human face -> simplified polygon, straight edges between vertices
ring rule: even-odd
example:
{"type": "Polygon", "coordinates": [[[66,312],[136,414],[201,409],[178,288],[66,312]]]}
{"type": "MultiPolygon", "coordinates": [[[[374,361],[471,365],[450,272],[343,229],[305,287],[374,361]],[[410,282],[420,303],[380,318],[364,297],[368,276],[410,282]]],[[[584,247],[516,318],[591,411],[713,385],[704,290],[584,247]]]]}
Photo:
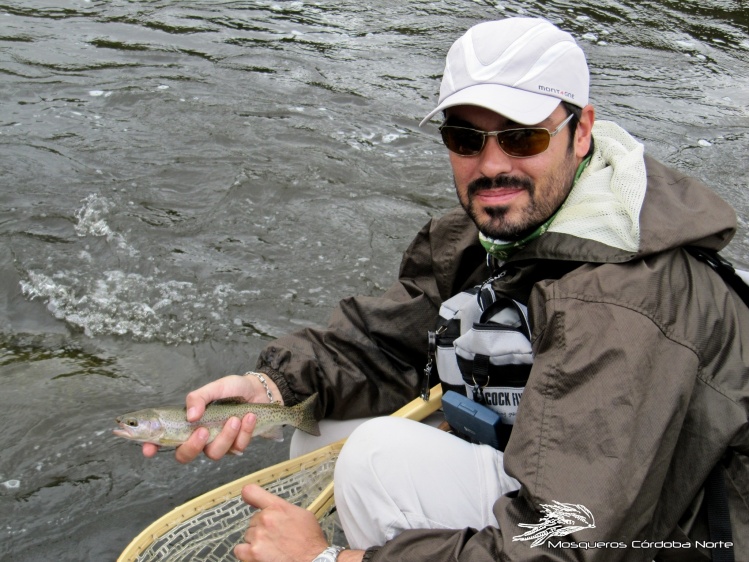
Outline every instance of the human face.
{"type": "MultiPolygon", "coordinates": [[[[483,150],[476,156],[461,156],[451,152],[449,154],[459,200],[480,231],[492,238],[509,241],[522,238],[543,223],[558,209],[569,193],[577,168],[589,146],[593,115],[592,109],[589,105],[583,111],[574,142],[570,146],[570,130],[567,126],[551,139],[548,149],[540,154],[526,158],[510,157],[501,150],[495,138],[487,138],[483,150]]],[[[451,124],[487,131],[494,131],[523,127],[489,110],[474,106],[457,106],[447,110],[447,119],[451,124]]],[[[561,103],[548,118],[533,127],[543,127],[553,131],[568,115],[561,103]]]]}

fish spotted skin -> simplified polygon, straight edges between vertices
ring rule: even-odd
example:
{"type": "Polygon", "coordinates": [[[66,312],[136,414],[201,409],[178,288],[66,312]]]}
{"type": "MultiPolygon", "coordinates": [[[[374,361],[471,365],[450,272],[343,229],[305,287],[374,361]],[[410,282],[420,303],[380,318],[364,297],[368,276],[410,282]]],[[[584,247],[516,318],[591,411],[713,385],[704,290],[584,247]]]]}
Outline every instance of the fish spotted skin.
{"type": "Polygon", "coordinates": [[[253,434],[278,440],[282,440],[281,426],[290,425],[312,435],[320,435],[318,423],[314,416],[314,405],[317,398],[316,392],[300,404],[290,407],[274,404],[247,403],[240,398],[217,401],[209,404],[200,420],[193,422],[186,421],[186,407],[170,406],[146,409],[126,414],[117,418],[118,428],[112,432],[117,436],[136,441],[152,443],[165,446],[176,446],[186,441],[195,429],[202,426],[209,430],[209,441],[216,437],[230,417],[241,418],[248,413],[256,414],[257,421],[253,434]]]}

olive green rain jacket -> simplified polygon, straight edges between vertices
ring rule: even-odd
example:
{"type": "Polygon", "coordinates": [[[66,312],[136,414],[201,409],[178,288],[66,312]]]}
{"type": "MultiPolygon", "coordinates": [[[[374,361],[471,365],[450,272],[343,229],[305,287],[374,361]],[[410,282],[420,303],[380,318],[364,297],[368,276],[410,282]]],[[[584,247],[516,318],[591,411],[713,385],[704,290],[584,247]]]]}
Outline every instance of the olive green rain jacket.
{"type": "MultiPolygon", "coordinates": [[[[596,154],[549,230],[503,264],[504,276],[493,285],[497,291],[529,304],[534,362],[504,459],[506,471],[521,483],[520,491],[495,499],[496,525],[482,529],[412,530],[366,552],[367,560],[424,562],[518,560],[709,560],[708,550],[697,547],[697,540],[708,540],[703,485],[712,467],[724,457],[736,560],[749,560],[749,310],[715,272],[682,249],[688,245],[721,250],[735,233],[736,217],[731,207],[701,183],[640,154],[630,143],[621,148],[603,141],[611,129],[595,124],[596,154]],[[538,524],[555,501],[584,507],[590,513],[573,533],[540,542],[515,539],[538,524]],[[627,174],[640,161],[643,186],[619,209],[618,194],[600,192],[601,178],[628,183],[627,174]],[[612,213],[615,234],[598,217],[602,207],[612,213]],[[596,173],[597,182],[585,178],[596,173]],[[627,157],[617,160],[617,150],[627,157]]],[[[381,297],[345,298],[334,312],[326,329],[308,329],[276,340],[263,351],[256,367],[272,376],[290,405],[318,391],[320,417],[347,418],[388,414],[416,396],[427,355],[427,331],[434,328],[441,303],[458,292],[485,281],[490,275],[475,226],[460,208],[426,224],[403,256],[398,281],[381,297]]]]}

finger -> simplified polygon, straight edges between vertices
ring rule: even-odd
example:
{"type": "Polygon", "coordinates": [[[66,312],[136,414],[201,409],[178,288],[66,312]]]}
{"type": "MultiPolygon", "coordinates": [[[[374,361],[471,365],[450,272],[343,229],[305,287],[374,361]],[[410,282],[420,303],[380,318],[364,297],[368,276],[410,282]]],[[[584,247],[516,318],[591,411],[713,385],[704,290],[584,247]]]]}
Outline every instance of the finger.
{"type": "Polygon", "coordinates": [[[219,398],[211,398],[212,394],[209,388],[207,391],[205,386],[201,388],[191,392],[186,397],[186,417],[187,421],[192,422],[198,421],[201,418],[205,411],[207,404],[219,398]]]}
{"type": "Polygon", "coordinates": [[[248,504],[261,510],[265,509],[273,505],[278,505],[287,503],[286,501],[271,493],[256,484],[250,484],[242,488],[242,499],[248,504]]]}
{"type": "Polygon", "coordinates": [[[248,528],[243,537],[243,541],[236,546],[242,546],[238,555],[235,549],[235,554],[239,558],[241,554],[241,560],[255,561],[258,559],[257,554],[258,543],[257,542],[256,531],[252,527],[248,528]]]}
{"type": "Polygon", "coordinates": [[[142,451],[144,456],[148,458],[152,458],[157,454],[159,450],[158,446],[152,443],[144,443],[142,447],[142,451]]]}
{"type": "Polygon", "coordinates": [[[248,521],[247,529],[245,535],[245,541],[248,543],[254,543],[256,528],[263,526],[264,522],[267,523],[269,515],[272,516],[272,510],[267,510],[256,508],[250,517],[248,521]]]}
{"type": "Polygon", "coordinates": [[[252,558],[251,545],[246,543],[239,543],[234,549],[234,556],[242,562],[251,562],[255,559],[252,558]]]}
{"type": "Polygon", "coordinates": [[[184,464],[190,462],[200,455],[207,443],[210,435],[209,431],[205,428],[201,427],[194,431],[187,441],[178,447],[175,452],[175,457],[177,461],[184,464]]]}
{"type": "Polygon", "coordinates": [[[207,384],[202,387],[191,392],[186,396],[187,418],[188,421],[198,421],[205,411],[206,406],[211,402],[219,399],[240,396],[248,400],[251,396],[252,388],[251,383],[242,377],[235,375],[230,375],[207,384]]]}
{"type": "Polygon", "coordinates": [[[250,443],[257,419],[255,415],[251,413],[246,414],[242,420],[240,430],[231,448],[232,453],[241,455],[244,450],[250,443]]]}
{"type": "Polygon", "coordinates": [[[228,453],[232,447],[240,431],[241,423],[237,417],[230,417],[224,425],[221,431],[212,442],[205,447],[204,451],[206,455],[213,460],[218,460],[228,453]]]}

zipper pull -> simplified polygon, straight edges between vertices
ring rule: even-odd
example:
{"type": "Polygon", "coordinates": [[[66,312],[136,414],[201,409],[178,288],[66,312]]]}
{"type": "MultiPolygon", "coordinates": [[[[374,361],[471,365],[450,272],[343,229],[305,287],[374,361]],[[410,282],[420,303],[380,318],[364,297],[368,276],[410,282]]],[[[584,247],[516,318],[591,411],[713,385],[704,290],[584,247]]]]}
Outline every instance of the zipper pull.
{"type": "Polygon", "coordinates": [[[428,401],[430,397],[430,379],[433,366],[436,359],[437,347],[437,337],[445,333],[447,329],[447,324],[439,327],[436,331],[428,331],[428,357],[422,380],[422,385],[420,395],[423,400],[428,401]]]}

